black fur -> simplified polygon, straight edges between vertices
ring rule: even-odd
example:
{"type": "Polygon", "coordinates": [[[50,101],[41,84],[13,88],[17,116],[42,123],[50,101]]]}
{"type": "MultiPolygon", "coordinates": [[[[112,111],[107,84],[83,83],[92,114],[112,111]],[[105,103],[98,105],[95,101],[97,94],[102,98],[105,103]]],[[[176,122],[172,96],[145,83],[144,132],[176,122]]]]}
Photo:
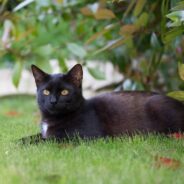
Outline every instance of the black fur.
{"type": "Polygon", "coordinates": [[[77,135],[83,138],[89,138],[104,137],[108,136],[112,137],[126,134],[131,135],[137,133],[147,133],[151,132],[160,133],[170,133],[178,131],[184,131],[184,105],[178,101],[160,94],[148,92],[119,92],[105,93],[107,94],[97,96],[88,100],[84,99],[82,92],[82,67],[78,64],[73,67],[67,74],[57,74],[51,75],[44,72],[35,66],[32,66],[32,70],[37,86],[37,101],[42,115],[41,128],[43,129],[43,124],[47,123],[48,127],[47,133],[43,135],[43,131],[42,132],[42,138],[46,139],[53,138],[58,139],[71,138],[77,135]],[[61,91],[65,89],[69,90],[69,94],[65,96],[61,96],[61,91]],[[46,88],[51,93],[47,96],[42,93],[46,88]]]}

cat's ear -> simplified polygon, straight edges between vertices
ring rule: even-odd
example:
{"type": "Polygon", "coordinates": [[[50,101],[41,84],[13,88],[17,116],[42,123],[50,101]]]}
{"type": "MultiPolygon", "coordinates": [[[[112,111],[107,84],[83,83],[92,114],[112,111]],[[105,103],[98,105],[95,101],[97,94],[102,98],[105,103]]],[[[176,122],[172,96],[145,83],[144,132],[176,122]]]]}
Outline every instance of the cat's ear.
{"type": "Polygon", "coordinates": [[[37,87],[48,79],[49,75],[49,74],[46,73],[40,69],[36,66],[35,65],[31,65],[32,72],[35,79],[35,80],[37,87]]]}
{"type": "Polygon", "coordinates": [[[71,68],[67,74],[68,79],[75,85],[78,87],[81,87],[83,77],[83,73],[82,66],[80,64],[76,64],[75,66],[71,68]]]}

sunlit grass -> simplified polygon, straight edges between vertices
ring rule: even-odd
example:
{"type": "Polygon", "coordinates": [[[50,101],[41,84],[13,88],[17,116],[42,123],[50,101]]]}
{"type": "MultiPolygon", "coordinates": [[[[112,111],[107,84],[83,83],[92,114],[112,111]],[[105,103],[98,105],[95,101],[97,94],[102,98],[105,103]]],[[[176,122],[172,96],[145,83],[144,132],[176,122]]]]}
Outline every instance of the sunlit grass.
{"type": "Polygon", "coordinates": [[[171,183],[176,184],[183,183],[184,165],[184,139],[177,140],[161,136],[155,136],[151,135],[148,137],[135,136],[134,138],[122,138],[103,140],[103,139],[92,141],[80,141],[77,143],[74,141],[67,143],[46,142],[35,145],[23,145],[17,142],[18,139],[25,136],[33,134],[39,131],[39,117],[36,104],[34,98],[27,97],[4,98],[0,100],[0,183],[5,184],[50,183],[55,184],[60,183],[75,184],[98,184],[102,183],[107,184],[130,184],[134,183],[147,184],[163,183],[167,184],[171,183]],[[156,159],[158,157],[164,157],[175,159],[180,163],[177,166],[161,164],[159,168],[156,159]]]}

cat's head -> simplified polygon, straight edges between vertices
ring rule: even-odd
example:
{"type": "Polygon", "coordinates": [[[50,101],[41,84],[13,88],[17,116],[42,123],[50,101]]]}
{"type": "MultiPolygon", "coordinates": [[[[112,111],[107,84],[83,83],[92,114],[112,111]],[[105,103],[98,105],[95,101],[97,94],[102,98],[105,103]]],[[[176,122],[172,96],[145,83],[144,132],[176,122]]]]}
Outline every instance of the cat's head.
{"type": "Polygon", "coordinates": [[[34,76],[37,88],[37,99],[40,109],[43,114],[46,113],[52,115],[69,113],[78,109],[83,101],[82,90],[82,82],[83,74],[82,67],[79,63],[66,73],[64,74],[54,74],[52,75],[45,72],[40,69],[34,65],[31,66],[33,75],[34,76]]]}

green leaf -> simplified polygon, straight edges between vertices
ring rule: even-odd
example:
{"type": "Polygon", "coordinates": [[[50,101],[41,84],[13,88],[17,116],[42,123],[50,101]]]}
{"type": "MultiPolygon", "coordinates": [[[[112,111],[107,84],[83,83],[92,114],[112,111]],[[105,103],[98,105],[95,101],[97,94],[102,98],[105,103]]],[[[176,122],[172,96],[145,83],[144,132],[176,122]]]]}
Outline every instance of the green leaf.
{"type": "Polygon", "coordinates": [[[132,36],[127,36],[124,38],[125,37],[121,37],[118,39],[109,41],[107,44],[108,45],[106,45],[100,49],[99,49],[92,54],[95,55],[96,55],[104,51],[108,50],[113,49],[122,45],[126,43],[131,37],[132,36]]]}
{"type": "Polygon", "coordinates": [[[90,74],[96,79],[101,80],[105,80],[105,74],[100,70],[98,70],[100,69],[96,67],[94,68],[89,67],[87,68],[90,74]]]}
{"type": "Polygon", "coordinates": [[[79,57],[79,58],[83,59],[87,54],[84,48],[81,46],[77,44],[73,43],[68,43],[67,46],[68,50],[74,54],[74,55],[79,57]]]}
{"type": "Polygon", "coordinates": [[[36,51],[34,52],[37,53],[42,56],[46,58],[52,55],[53,51],[53,47],[49,44],[45,45],[44,45],[40,47],[37,47],[36,51]]]}
{"type": "Polygon", "coordinates": [[[184,8],[184,1],[180,1],[182,2],[178,2],[176,6],[172,8],[172,11],[183,10],[184,8]]]}
{"type": "Polygon", "coordinates": [[[112,29],[118,25],[119,24],[109,24],[111,25],[106,25],[108,26],[104,27],[104,29],[99,32],[96,33],[89,38],[86,42],[86,44],[89,44],[90,43],[99,37],[110,31],[112,29]]]}
{"type": "Polygon", "coordinates": [[[182,35],[182,34],[184,31],[183,26],[179,27],[176,27],[172,29],[166,33],[163,39],[164,43],[167,44],[175,39],[177,38],[175,37],[182,35]]]}
{"type": "Polygon", "coordinates": [[[147,25],[149,16],[148,13],[144,12],[139,16],[139,17],[135,23],[136,26],[139,27],[145,27],[147,25]]]}
{"type": "Polygon", "coordinates": [[[15,7],[13,11],[15,12],[23,8],[31,3],[35,1],[36,0],[26,0],[20,3],[20,4],[15,7]]]}
{"type": "Polygon", "coordinates": [[[171,27],[177,27],[182,25],[182,22],[184,22],[184,10],[180,10],[182,11],[175,11],[171,13],[166,15],[166,17],[167,17],[173,21],[173,22],[168,25],[171,27]]]}
{"type": "Polygon", "coordinates": [[[131,42],[132,38],[132,36],[130,35],[126,35],[126,37],[121,37],[118,39],[109,41],[107,44],[108,45],[106,45],[100,49],[96,50],[93,54],[94,55],[96,55],[107,50],[111,50],[120,46],[124,44],[129,44],[131,42]]]}
{"type": "Polygon", "coordinates": [[[162,0],[161,7],[161,15],[162,17],[161,22],[160,26],[161,24],[161,36],[163,43],[164,41],[165,35],[167,26],[166,25],[166,16],[164,16],[168,13],[170,5],[170,1],[168,0],[162,0]]]}
{"type": "Polygon", "coordinates": [[[170,92],[166,95],[180,101],[184,101],[184,91],[172,91],[174,92],[170,92]]]}
{"type": "Polygon", "coordinates": [[[179,62],[178,65],[178,72],[181,79],[184,80],[184,64],[179,62]]]}
{"type": "Polygon", "coordinates": [[[155,33],[152,33],[150,43],[151,41],[151,46],[156,49],[160,48],[161,46],[161,45],[155,33]]]}
{"type": "Polygon", "coordinates": [[[124,11],[123,19],[127,16],[134,6],[134,5],[136,1],[137,0],[131,0],[127,8],[126,9],[125,13],[124,11]]]}
{"type": "Polygon", "coordinates": [[[23,67],[23,63],[21,62],[16,62],[15,66],[14,67],[12,77],[12,81],[15,87],[17,88],[19,84],[21,77],[23,67]]]}
{"type": "Polygon", "coordinates": [[[68,70],[68,66],[67,68],[66,62],[64,58],[59,58],[58,62],[59,60],[59,65],[62,72],[67,72],[68,70]]]}
{"type": "Polygon", "coordinates": [[[182,21],[180,22],[184,21],[184,10],[180,10],[182,11],[175,11],[166,15],[166,17],[167,17],[173,21],[182,21]]]}
{"type": "Polygon", "coordinates": [[[133,14],[134,16],[138,16],[142,11],[146,3],[146,0],[137,0],[135,8],[133,14]]]}
{"type": "Polygon", "coordinates": [[[173,23],[169,22],[168,27],[178,27],[182,25],[182,22],[180,21],[174,21],[176,22],[171,22],[173,23]]]}

